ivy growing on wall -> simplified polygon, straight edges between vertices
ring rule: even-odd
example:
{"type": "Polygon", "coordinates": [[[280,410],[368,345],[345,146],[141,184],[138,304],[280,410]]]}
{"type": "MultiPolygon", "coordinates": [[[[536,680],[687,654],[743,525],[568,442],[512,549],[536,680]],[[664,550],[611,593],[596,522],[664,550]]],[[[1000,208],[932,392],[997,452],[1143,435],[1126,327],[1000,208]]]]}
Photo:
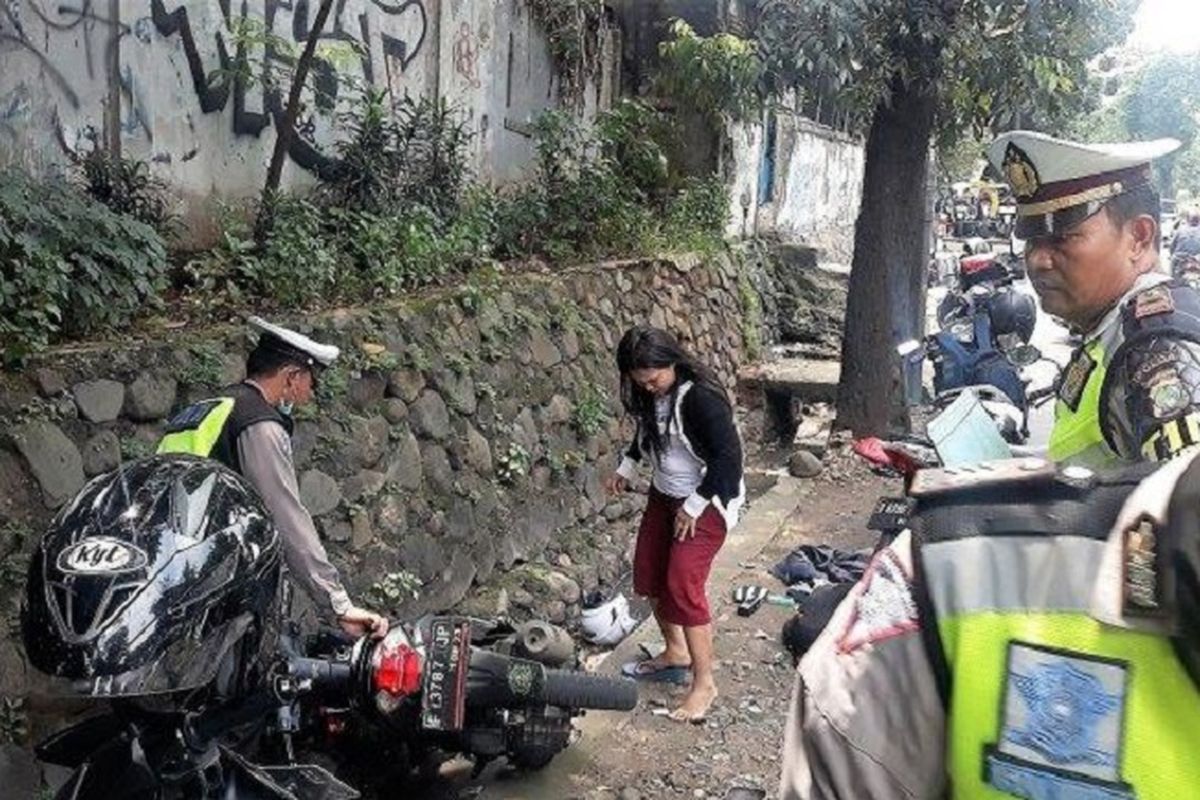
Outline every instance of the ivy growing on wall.
{"type": "Polygon", "coordinates": [[[548,40],[554,65],[559,77],[562,97],[579,103],[588,80],[597,75],[600,60],[599,33],[603,12],[602,0],[526,0],[534,21],[548,40]]]}

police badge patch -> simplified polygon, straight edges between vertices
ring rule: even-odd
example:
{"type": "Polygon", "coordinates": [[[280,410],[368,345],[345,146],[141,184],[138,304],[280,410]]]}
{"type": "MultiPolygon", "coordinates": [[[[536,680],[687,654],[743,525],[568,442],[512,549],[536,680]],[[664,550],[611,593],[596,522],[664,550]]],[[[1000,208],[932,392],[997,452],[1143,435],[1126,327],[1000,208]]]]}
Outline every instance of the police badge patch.
{"type": "Polygon", "coordinates": [[[1166,368],[1152,375],[1144,384],[1152,404],[1152,414],[1156,420],[1165,420],[1173,417],[1186,409],[1191,401],[1191,394],[1182,382],[1176,369],[1166,368]]]}
{"type": "Polygon", "coordinates": [[[1041,187],[1039,173],[1029,157],[1023,149],[1009,142],[1003,161],[1003,170],[1007,179],[1018,198],[1025,199],[1032,198],[1041,187]]]}
{"type": "Polygon", "coordinates": [[[1128,663],[1018,642],[1010,642],[999,741],[985,748],[985,780],[992,788],[1029,800],[1056,800],[1063,797],[1084,800],[1134,800],[1133,788],[1121,778],[1120,759],[1122,751],[1125,702],[1128,689],[1128,663]]]}
{"type": "Polygon", "coordinates": [[[1088,381],[1092,373],[1097,366],[1096,362],[1084,349],[1080,349],[1074,357],[1064,372],[1058,395],[1059,399],[1067,405],[1073,413],[1077,410],[1088,381]]]}

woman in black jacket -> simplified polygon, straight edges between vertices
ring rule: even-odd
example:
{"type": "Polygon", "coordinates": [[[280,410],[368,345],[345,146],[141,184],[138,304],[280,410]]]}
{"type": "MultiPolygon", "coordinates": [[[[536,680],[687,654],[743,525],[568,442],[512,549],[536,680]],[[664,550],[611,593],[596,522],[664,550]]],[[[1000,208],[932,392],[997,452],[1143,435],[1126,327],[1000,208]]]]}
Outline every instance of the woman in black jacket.
{"type": "Polygon", "coordinates": [[[702,722],[717,694],[713,671],[713,631],[705,586],[713,561],[729,529],[733,528],[745,499],[741,445],[728,398],[712,371],[687,354],[668,332],[640,325],[626,332],[617,349],[623,407],[637,422],[637,433],[622,462],[605,484],[610,493],[622,492],[635,475],[638,464],[645,455],[653,468],[652,487],[639,530],[634,559],[634,589],[651,600],[666,646],[661,656],[625,665],[625,673],[635,678],[682,682],[691,671],[691,691],[671,717],[679,721],[702,722]]]}

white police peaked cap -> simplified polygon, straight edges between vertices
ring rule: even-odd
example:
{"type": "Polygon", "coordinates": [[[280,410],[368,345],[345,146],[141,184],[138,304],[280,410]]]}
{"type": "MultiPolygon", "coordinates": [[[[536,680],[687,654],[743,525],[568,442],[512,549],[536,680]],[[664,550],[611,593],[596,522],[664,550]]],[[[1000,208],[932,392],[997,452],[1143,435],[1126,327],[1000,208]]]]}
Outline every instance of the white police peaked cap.
{"type": "Polygon", "coordinates": [[[273,349],[286,355],[294,357],[311,367],[315,366],[323,368],[331,365],[340,354],[339,348],[333,345],[321,344],[306,336],[278,325],[272,324],[257,316],[249,316],[248,323],[261,332],[259,346],[273,349]]]}
{"type": "Polygon", "coordinates": [[[991,164],[1011,185],[1017,199],[1017,236],[1025,239],[1066,231],[1096,213],[1108,200],[1151,184],[1151,162],[1178,149],[1182,143],[1172,138],[1144,142],[1085,144],[1055,138],[1039,132],[1018,130],[1002,134],[987,147],[987,155],[991,164]]]}

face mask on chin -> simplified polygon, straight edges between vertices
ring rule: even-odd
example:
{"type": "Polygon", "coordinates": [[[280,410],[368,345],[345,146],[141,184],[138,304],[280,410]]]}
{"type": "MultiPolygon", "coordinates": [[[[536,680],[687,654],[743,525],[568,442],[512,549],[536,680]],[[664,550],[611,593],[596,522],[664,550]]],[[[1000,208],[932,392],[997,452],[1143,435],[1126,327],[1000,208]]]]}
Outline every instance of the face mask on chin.
{"type": "Polygon", "coordinates": [[[276,409],[285,416],[291,416],[294,409],[294,404],[292,401],[284,400],[280,400],[276,405],[276,409]]]}

